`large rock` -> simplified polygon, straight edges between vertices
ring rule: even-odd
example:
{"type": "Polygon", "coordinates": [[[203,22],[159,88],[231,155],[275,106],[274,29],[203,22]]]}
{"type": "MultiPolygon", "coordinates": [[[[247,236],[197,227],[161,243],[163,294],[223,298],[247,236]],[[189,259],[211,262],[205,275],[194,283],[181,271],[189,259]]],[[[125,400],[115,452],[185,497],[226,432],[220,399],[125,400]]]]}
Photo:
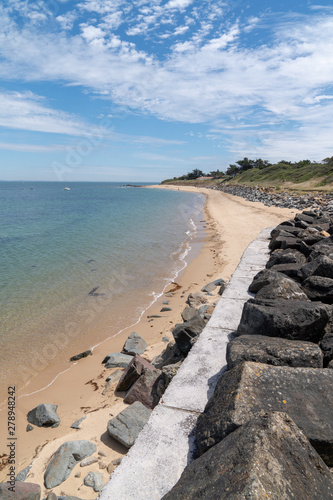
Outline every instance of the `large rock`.
{"type": "Polygon", "coordinates": [[[299,273],[299,277],[300,277],[302,281],[312,275],[328,277],[333,279],[333,260],[325,255],[319,255],[316,259],[309,262],[304,265],[301,269],[299,273]]]}
{"type": "Polygon", "coordinates": [[[206,294],[200,292],[198,293],[190,293],[187,299],[187,302],[190,307],[198,308],[199,307],[203,304],[206,304],[208,301],[206,294]]]}
{"type": "Polygon", "coordinates": [[[92,455],[97,449],[95,444],[85,440],[81,440],[77,441],[69,441],[60,446],[53,456],[47,467],[44,477],[44,483],[47,489],[51,489],[60,484],[68,478],[72,470],[76,464],[86,457],[92,455]]]}
{"type": "Polygon", "coordinates": [[[229,371],[220,378],[213,395],[206,406],[204,413],[199,416],[196,435],[200,455],[216,444],[237,428],[248,421],[261,410],[270,411],[286,411],[303,432],[328,466],[333,466],[333,421],[332,417],[333,397],[333,371],[325,369],[277,367],[259,363],[246,362],[229,371]]]}
{"type": "Polygon", "coordinates": [[[245,424],[208,451],[202,456],[188,465],[178,482],[170,492],[164,496],[162,500],[195,500],[199,499],[212,500],[222,499],[229,500],[269,499],[274,500],[307,499],[315,499],[320,500],[333,498],[333,476],[328,468],[299,429],[286,413],[272,412],[261,415],[245,424]]]}
{"type": "Polygon", "coordinates": [[[268,269],[275,265],[279,264],[296,263],[306,263],[306,257],[302,253],[297,250],[293,249],[288,249],[286,250],[275,250],[271,255],[266,265],[267,270],[268,269]]]}
{"type": "Polygon", "coordinates": [[[284,277],[285,277],[285,275],[281,273],[267,269],[264,269],[258,273],[254,276],[253,280],[248,289],[250,293],[256,293],[262,288],[268,285],[277,279],[284,277]]]}
{"type": "Polygon", "coordinates": [[[0,500],[40,500],[41,496],[41,487],[37,484],[33,483],[29,483],[17,481],[11,481],[9,482],[5,482],[0,484],[0,500]]]}
{"type": "Polygon", "coordinates": [[[298,237],[302,239],[302,241],[306,243],[307,245],[312,246],[318,242],[319,242],[326,238],[330,234],[326,233],[326,237],[322,232],[317,229],[313,227],[309,227],[309,228],[303,230],[299,233],[298,237]]]}
{"type": "Polygon", "coordinates": [[[282,273],[293,279],[297,280],[298,278],[299,273],[302,268],[304,264],[302,263],[288,263],[284,264],[278,264],[271,267],[271,271],[282,273]]]}
{"type": "Polygon", "coordinates": [[[294,341],[281,338],[276,338],[257,335],[243,335],[227,343],[227,352],[226,356],[229,370],[233,368],[237,365],[245,361],[250,361],[269,364],[275,366],[305,367],[318,368],[323,368],[323,355],[319,345],[310,342],[294,341]]]}
{"type": "Polygon", "coordinates": [[[147,407],[152,409],[158,404],[160,397],[157,389],[159,380],[162,378],[161,371],[157,369],[144,369],[143,373],[138,379],[130,388],[125,395],[124,402],[130,404],[139,401],[147,407]]]}
{"type": "Polygon", "coordinates": [[[134,402],[130,407],[126,408],[115,417],[108,422],[107,426],[107,430],[110,437],[116,440],[129,449],[134,443],[137,437],[150,417],[150,412],[141,402],[134,402]]]}
{"type": "Polygon", "coordinates": [[[204,320],[200,316],[196,316],[188,321],[182,324],[177,324],[172,332],[176,343],[178,347],[182,354],[187,355],[193,345],[204,328],[206,324],[204,320]]]}
{"type": "MultiPolygon", "coordinates": [[[[143,374],[145,370],[157,370],[153,365],[143,358],[137,354],[128,365],[121,377],[116,387],[116,391],[127,391],[139,378],[143,374]]],[[[160,371],[157,372],[160,374],[160,371]]]]}
{"type": "Polygon", "coordinates": [[[123,347],[122,353],[133,355],[140,354],[138,355],[143,354],[147,346],[147,344],[145,340],[136,332],[132,332],[127,339],[123,347]]]}
{"type": "Polygon", "coordinates": [[[111,353],[106,356],[102,362],[104,364],[105,362],[105,368],[126,367],[133,358],[133,356],[127,354],[119,353],[111,353]]]}
{"type": "Polygon", "coordinates": [[[328,365],[333,359],[333,332],[329,330],[325,335],[319,344],[324,356],[324,367],[328,366],[328,365]]]}
{"type": "Polygon", "coordinates": [[[199,314],[198,310],[193,307],[191,307],[187,306],[187,308],[186,306],[181,314],[183,321],[186,322],[198,316],[199,314]]]}
{"type": "MultiPolygon", "coordinates": [[[[272,238],[279,236],[280,232],[283,231],[283,234],[288,235],[286,234],[290,234],[294,236],[298,236],[298,234],[303,230],[300,228],[298,228],[293,225],[292,226],[288,226],[284,223],[282,223],[274,228],[271,232],[270,234],[272,238]]],[[[290,221],[285,221],[288,222],[290,221]]]]}
{"type": "Polygon", "coordinates": [[[304,291],[309,298],[314,301],[320,301],[329,304],[333,304],[333,279],[320,276],[311,276],[303,282],[302,287],[304,291]]]}
{"type": "Polygon", "coordinates": [[[280,337],[292,340],[304,340],[318,343],[322,338],[326,332],[325,328],[329,325],[330,317],[330,306],[319,303],[314,303],[303,301],[270,300],[250,299],[244,305],[241,320],[238,329],[238,335],[263,335],[273,337],[280,337]]]}
{"type": "Polygon", "coordinates": [[[285,235],[283,234],[282,236],[282,230],[278,237],[276,237],[272,239],[269,245],[269,248],[273,250],[279,249],[279,248],[283,249],[287,249],[287,248],[299,250],[300,248],[301,240],[298,238],[294,237],[290,234],[285,235]]]}
{"type": "Polygon", "coordinates": [[[256,296],[257,299],[272,299],[295,300],[308,300],[307,296],[300,287],[300,286],[291,279],[287,277],[282,275],[284,277],[279,277],[273,281],[269,284],[261,288],[258,292],[256,296]]]}
{"type": "Polygon", "coordinates": [[[333,257],[333,236],[330,236],[316,243],[311,247],[310,260],[314,260],[320,255],[325,255],[332,259],[333,257]]]}
{"type": "Polygon", "coordinates": [[[302,213],[297,213],[294,218],[295,221],[303,221],[309,224],[312,224],[314,221],[315,220],[313,215],[309,215],[302,213]]]}
{"type": "Polygon", "coordinates": [[[53,404],[40,404],[36,407],[27,413],[27,418],[28,422],[39,427],[46,426],[51,426],[55,424],[60,424],[60,419],[56,412],[59,405],[53,404]]]}
{"type": "Polygon", "coordinates": [[[161,368],[164,366],[174,364],[184,359],[183,355],[175,342],[169,342],[165,350],[161,351],[163,352],[157,356],[152,360],[152,364],[157,368],[161,368]]]}

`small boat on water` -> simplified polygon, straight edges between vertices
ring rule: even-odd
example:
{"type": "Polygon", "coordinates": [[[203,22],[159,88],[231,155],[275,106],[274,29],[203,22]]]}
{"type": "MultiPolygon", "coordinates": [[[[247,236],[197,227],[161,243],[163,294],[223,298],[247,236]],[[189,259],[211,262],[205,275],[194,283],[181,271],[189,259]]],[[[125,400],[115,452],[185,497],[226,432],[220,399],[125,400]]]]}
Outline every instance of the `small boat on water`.
{"type": "Polygon", "coordinates": [[[64,190],[69,191],[71,189],[69,187],[65,187],[64,190]]]}

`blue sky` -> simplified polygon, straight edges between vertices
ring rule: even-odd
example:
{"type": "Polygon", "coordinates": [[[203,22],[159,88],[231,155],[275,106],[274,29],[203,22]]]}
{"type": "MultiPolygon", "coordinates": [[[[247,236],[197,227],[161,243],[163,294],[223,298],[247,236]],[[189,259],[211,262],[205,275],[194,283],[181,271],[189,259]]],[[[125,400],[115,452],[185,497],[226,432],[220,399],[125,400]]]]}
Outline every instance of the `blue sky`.
{"type": "Polygon", "coordinates": [[[206,172],[226,169],[228,165],[245,156],[273,161],[309,159],[319,161],[333,154],[333,5],[329,2],[260,0],[249,2],[238,0],[80,0],[2,0],[0,11],[0,180],[97,181],[157,181],[182,174],[198,168],[206,172]]]}

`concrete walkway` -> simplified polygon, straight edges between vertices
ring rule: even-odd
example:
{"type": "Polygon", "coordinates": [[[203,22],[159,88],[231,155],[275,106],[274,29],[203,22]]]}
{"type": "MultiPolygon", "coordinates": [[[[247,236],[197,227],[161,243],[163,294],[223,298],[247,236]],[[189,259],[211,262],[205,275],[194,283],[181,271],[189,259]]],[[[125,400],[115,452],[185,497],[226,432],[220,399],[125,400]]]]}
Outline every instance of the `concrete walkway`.
{"type": "Polygon", "coordinates": [[[163,396],[159,404],[153,411],[148,422],[134,444],[101,492],[100,500],[159,500],[175,485],[187,464],[193,460],[195,448],[194,430],[198,416],[204,409],[215,388],[217,381],[226,369],[226,344],[239,325],[244,302],[252,296],[247,290],[255,274],[264,268],[268,258],[268,240],[271,229],[265,229],[248,247],[216,307],[211,318],[163,396]]]}

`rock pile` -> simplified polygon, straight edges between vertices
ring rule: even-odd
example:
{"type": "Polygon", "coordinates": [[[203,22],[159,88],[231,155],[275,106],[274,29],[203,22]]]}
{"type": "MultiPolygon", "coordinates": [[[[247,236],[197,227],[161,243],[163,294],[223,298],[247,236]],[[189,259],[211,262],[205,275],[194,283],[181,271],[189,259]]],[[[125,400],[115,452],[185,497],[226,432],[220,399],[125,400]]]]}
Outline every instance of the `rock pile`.
{"type": "Polygon", "coordinates": [[[198,458],[187,467],[175,487],[165,496],[165,500],[204,498],[208,500],[218,498],[232,499],[259,498],[283,499],[296,498],[333,499],[333,477],[328,467],[333,467],[333,370],[333,335],[333,214],[319,210],[308,210],[297,214],[294,220],[286,221],[272,231],[270,245],[271,255],[265,269],[256,275],[248,290],[257,295],[245,303],[236,336],[227,346],[228,371],[222,375],[211,398],[197,421],[196,434],[198,458]]]}
{"type": "Polygon", "coordinates": [[[299,196],[277,190],[275,187],[262,187],[256,186],[252,187],[239,185],[233,185],[226,186],[220,185],[219,187],[213,188],[227,193],[245,198],[249,201],[263,203],[267,206],[275,206],[283,208],[296,209],[302,209],[305,207],[310,207],[315,210],[325,209],[333,214],[333,195],[329,193],[306,194],[299,196]]]}

